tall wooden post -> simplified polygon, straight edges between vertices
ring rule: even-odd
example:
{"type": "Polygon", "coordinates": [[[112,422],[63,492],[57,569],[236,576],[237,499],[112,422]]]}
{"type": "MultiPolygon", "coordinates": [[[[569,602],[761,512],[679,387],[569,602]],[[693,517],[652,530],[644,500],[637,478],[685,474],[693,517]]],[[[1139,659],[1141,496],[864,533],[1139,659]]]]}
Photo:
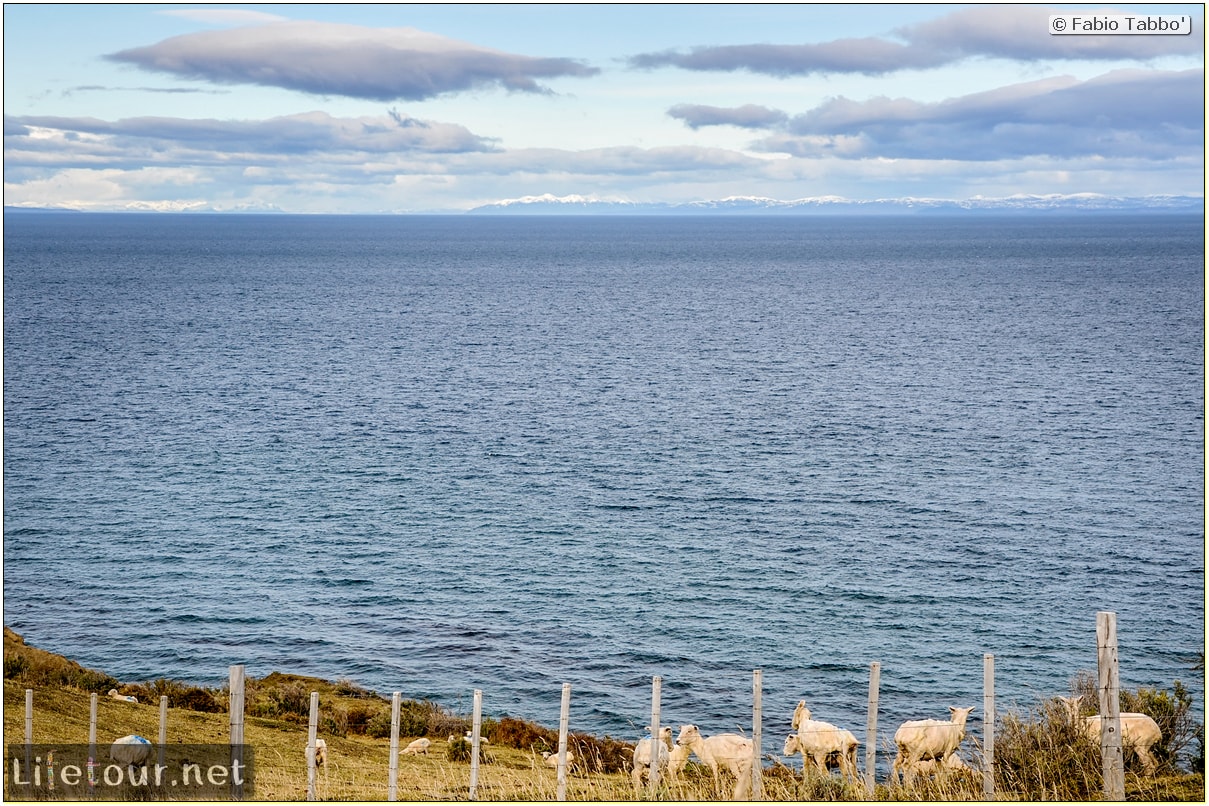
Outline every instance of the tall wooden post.
{"type": "Polygon", "coordinates": [[[1120,720],[1118,651],[1116,621],[1116,614],[1112,612],[1097,612],[1097,641],[1099,712],[1101,716],[1101,743],[1105,800],[1122,802],[1125,798],[1124,783],[1124,764],[1120,720]]]}
{"type": "Polygon", "coordinates": [[[994,655],[987,652],[984,656],[984,702],[983,706],[984,716],[983,763],[983,790],[984,800],[994,800],[994,725],[996,716],[995,711],[994,676],[994,655]]]}
{"type": "Polygon", "coordinates": [[[481,736],[481,725],[482,691],[475,688],[473,695],[472,733],[471,750],[469,799],[474,801],[477,797],[477,792],[481,736]]]}
{"type": "Polygon", "coordinates": [[[90,697],[90,719],[89,730],[88,771],[89,791],[91,797],[93,793],[93,787],[95,783],[95,770],[98,762],[97,755],[97,740],[98,694],[94,692],[90,697]]]}
{"type": "Polygon", "coordinates": [[[652,677],[652,694],[651,733],[653,741],[649,778],[649,792],[652,800],[656,799],[657,795],[660,771],[659,767],[660,747],[662,743],[660,739],[661,700],[661,689],[662,677],[657,675],[652,677]]]}
{"type": "Polygon", "coordinates": [[[571,689],[571,683],[564,683],[562,689],[562,695],[560,715],[557,766],[557,801],[566,801],[567,779],[567,749],[569,722],[569,712],[571,689]]]}
{"type": "Polygon", "coordinates": [[[870,668],[870,677],[868,697],[868,710],[866,732],[865,763],[865,783],[868,794],[872,797],[875,790],[877,726],[879,698],[880,674],[880,662],[872,662],[870,668]]]}
{"type": "Polygon", "coordinates": [[[168,702],[168,697],[165,695],[161,695],[159,703],[160,709],[159,717],[158,752],[157,757],[158,765],[162,770],[166,765],[167,722],[168,702]]]}
{"type": "Polygon", "coordinates": [[[390,742],[390,756],[388,772],[388,801],[393,802],[397,799],[398,777],[398,767],[401,697],[401,692],[395,691],[392,696],[390,742]]]}
{"type": "Polygon", "coordinates": [[[33,689],[25,689],[25,766],[24,771],[27,785],[31,787],[33,766],[33,753],[32,749],[33,739],[33,689]]]}
{"type": "Polygon", "coordinates": [[[229,693],[230,745],[232,769],[240,772],[232,777],[231,789],[232,799],[241,800],[243,793],[243,781],[246,770],[244,761],[245,666],[232,664],[229,668],[229,693]]]}
{"type": "Polygon", "coordinates": [[[317,730],[319,714],[319,695],[318,691],[312,691],[310,698],[310,706],[308,726],[308,740],[306,752],[307,766],[307,801],[314,801],[318,799],[317,764],[317,730]]]}
{"type": "Polygon", "coordinates": [[[751,772],[751,786],[750,797],[752,801],[761,801],[763,796],[762,782],[762,669],[755,669],[753,673],[753,725],[752,732],[753,752],[751,772]]]}

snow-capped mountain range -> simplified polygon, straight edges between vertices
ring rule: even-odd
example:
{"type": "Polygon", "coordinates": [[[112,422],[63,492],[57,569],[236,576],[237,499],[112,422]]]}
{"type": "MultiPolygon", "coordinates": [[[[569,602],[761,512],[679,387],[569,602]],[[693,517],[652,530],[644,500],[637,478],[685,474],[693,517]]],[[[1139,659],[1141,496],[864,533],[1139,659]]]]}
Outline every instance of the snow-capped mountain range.
{"type": "Polygon", "coordinates": [[[976,197],[963,200],[906,197],[893,199],[853,200],[835,196],[812,197],[786,201],[762,197],[734,196],[722,199],[679,203],[639,203],[617,199],[606,199],[577,195],[557,197],[550,194],[509,199],[473,208],[467,213],[492,215],[589,214],[618,214],[622,215],[751,214],[899,214],[989,212],[1084,212],[1088,211],[1171,212],[1204,213],[1204,197],[1162,195],[1138,197],[1120,197],[1089,193],[1073,194],[1019,195],[997,198],[976,197]]]}

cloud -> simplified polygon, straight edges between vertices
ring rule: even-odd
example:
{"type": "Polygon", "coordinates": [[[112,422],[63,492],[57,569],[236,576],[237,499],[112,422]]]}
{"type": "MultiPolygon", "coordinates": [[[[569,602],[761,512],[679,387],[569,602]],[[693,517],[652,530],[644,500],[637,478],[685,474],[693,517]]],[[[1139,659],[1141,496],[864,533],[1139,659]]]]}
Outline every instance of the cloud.
{"type": "Polygon", "coordinates": [[[730,125],[745,128],[766,128],[785,122],[788,116],[782,111],[752,104],[734,108],[728,108],[700,105],[681,104],[668,109],[668,116],[682,120],[691,128],[696,129],[707,126],[730,125]]]}
{"type": "Polygon", "coordinates": [[[249,84],[277,87],[313,94],[343,96],[382,101],[421,100],[448,93],[496,87],[519,92],[550,92],[537,79],[593,76],[600,71],[571,59],[530,57],[491,50],[411,28],[378,29],[332,23],[289,21],[177,36],[153,45],[109,54],[108,59],[175,76],[224,84],[249,84]]]}
{"type": "MultiPolygon", "coordinates": [[[[1190,36],[1053,36],[1048,33],[1048,17],[1059,10],[1037,6],[997,5],[958,10],[932,21],[894,30],[895,39],[870,37],[836,40],[821,43],[788,45],[764,44],[694,47],[687,52],[667,51],[635,55],[627,61],[634,68],[678,67],[698,71],[748,71],[782,77],[813,74],[850,73],[878,76],[901,70],[931,68],[974,57],[992,57],[1026,61],[1064,59],[1147,59],[1178,54],[1194,55],[1202,52],[1202,38],[1190,36]]],[[[1087,15],[1121,12],[1091,12],[1087,15]]]]}
{"type": "Polygon", "coordinates": [[[1083,82],[1064,76],[1024,83],[932,103],[883,96],[860,102],[838,97],[789,120],[781,131],[757,143],[758,149],[800,156],[824,156],[986,160],[1038,155],[1060,157],[1087,156],[1168,159],[1202,152],[1204,123],[1204,70],[1170,71],[1119,70],[1083,82]]]}
{"type": "Polygon", "coordinates": [[[5,167],[32,163],[40,165],[149,164],[278,163],[287,158],[320,154],[365,157],[414,153],[444,154],[493,150],[493,142],[455,124],[418,120],[393,112],[381,117],[335,118],[320,111],[255,121],[142,117],[109,122],[93,118],[69,118],[42,116],[9,117],[5,119],[5,167]]]}

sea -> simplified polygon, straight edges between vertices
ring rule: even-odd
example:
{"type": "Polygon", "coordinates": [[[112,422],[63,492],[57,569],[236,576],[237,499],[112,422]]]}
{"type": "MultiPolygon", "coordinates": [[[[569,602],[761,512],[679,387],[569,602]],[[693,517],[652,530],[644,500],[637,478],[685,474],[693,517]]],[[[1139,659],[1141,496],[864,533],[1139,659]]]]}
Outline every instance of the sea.
{"type": "Polygon", "coordinates": [[[758,672],[764,743],[780,745],[798,701],[864,739],[872,663],[880,669],[878,725],[886,738],[901,719],[947,718],[949,706],[973,707],[971,733],[983,718],[985,656],[993,656],[995,710],[1025,713],[1097,667],[1097,613],[1116,613],[1122,687],[1189,687],[1203,720],[1205,621],[1205,253],[1203,216],[1091,214],[739,217],[556,217],[84,214],[8,213],[4,216],[3,621],[33,644],[130,682],[164,678],[221,687],[236,663],[256,678],[278,671],[336,679],[469,713],[477,689],[487,718],[513,716],[557,727],[563,683],[571,684],[570,730],[634,741],[650,722],[653,678],[661,678],[661,723],[751,734],[758,672]]]}

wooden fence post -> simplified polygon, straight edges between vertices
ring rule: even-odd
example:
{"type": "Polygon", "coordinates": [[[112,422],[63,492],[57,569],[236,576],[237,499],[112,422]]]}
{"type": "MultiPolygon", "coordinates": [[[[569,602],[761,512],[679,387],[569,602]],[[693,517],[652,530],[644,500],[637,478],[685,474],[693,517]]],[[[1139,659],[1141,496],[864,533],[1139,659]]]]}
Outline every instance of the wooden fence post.
{"type": "Polygon", "coordinates": [[[92,797],[95,783],[95,771],[97,764],[97,752],[96,748],[97,738],[98,694],[94,692],[90,697],[90,721],[89,730],[88,771],[89,793],[92,797]]]}
{"type": "Polygon", "coordinates": [[[1120,722],[1118,649],[1115,612],[1097,612],[1097,641],[1099,712],[1101,716],[1101,744],[1105,800],[1123,801],[1125,797],[1124,784],[1124,763],[1120,722]]]}
{"type": "Polygon", "coordinates": [[[761,801],[763,795],[762,782],[762,669],[755,669],[753,673],[753,728],[752,732],[753,752],[751,775],[751,788],[750,797],[751,801],[761,801]]]}
{"type": "Polygon", "coordinates": [[[393,802],[397,800],[398,776],[398,764],[401,700],[401,692],[395,691],[392,696],[390,738],[390,754],[388,778],[388,801],[393,802]]]}
{"type": "Polygon", "coordinates": [[[245,699],[245,666],[233,665],[229,667],[229,690],[230,746],[232,769],[240,772],[232,776],[231,793],[233,799],[241,801],[243,793],[243,777],[246,770],[244,763],[244,721],[245,699]]]}
{"type": "Polygon", "coordinates": [[[25,766],[24,770],[27,786],[32,789],[33,754],[32,750],[33,738],[33,689],[25,689],[25,766]]]}
{"type": "Polygon", "coordinates": [[[308,725],[308,739],[306,752],[307,768],[307,801],[314,801],[318,799],[317,761],[317,732],[319,712],[319,694],[316,690],[310,694],[310,705],[308,725]]]}
{"type": "Polygon", "coordinates": [[[994,800],[994,725],[996,716],[995,709],[994,676],[994,655],[987,652],[984,656],[984,706],[983,777],[983,794],[985,800],[994,800]]]}
{"type": "Polygon", "coordinates": [[[470,772],[469,799],[473,801],[477,796],[477,790],[481,736],[481,722],[482,690],[475,689],[473,695],[473,712],[472,731],[470,772]]]}
{"type": "Polygon", "coordinates": [[[652,677],[652,693],[651,734],[653,742],[652,751],[652,761],[649,768],[649,791],[651,799],[656,799],[659,780],[659,746],[661,742],[659,735],[661,714],[661,687],[662,677],[657,675],[652,677]]]}
{"type": "Polygon", "coordinates": [[[872,662],[870,666],[870,676],[868,698],[868,709],[866,733],[865,772],[865,783],[868,794],[871,798],[875,792],[877,726],[879,697],[880,675],[880,662],[872,662]]]}
{"type": "Polygon", "coordinates": [[[559,729],[557,772],[557,801],[566,801],[567,779],[567,747],[569,723],[569,713],[571,689],[571,683],[563,683],[559,729]]]}
{"type": "Polygon", "coordinates": [[[161,695],[159,705],[160,705],[158,741],[159,745],[157,758],[159,767],[162,771],[166,765],[167,720],[168,702],[168,697],[165,695],[161,695]]]}

